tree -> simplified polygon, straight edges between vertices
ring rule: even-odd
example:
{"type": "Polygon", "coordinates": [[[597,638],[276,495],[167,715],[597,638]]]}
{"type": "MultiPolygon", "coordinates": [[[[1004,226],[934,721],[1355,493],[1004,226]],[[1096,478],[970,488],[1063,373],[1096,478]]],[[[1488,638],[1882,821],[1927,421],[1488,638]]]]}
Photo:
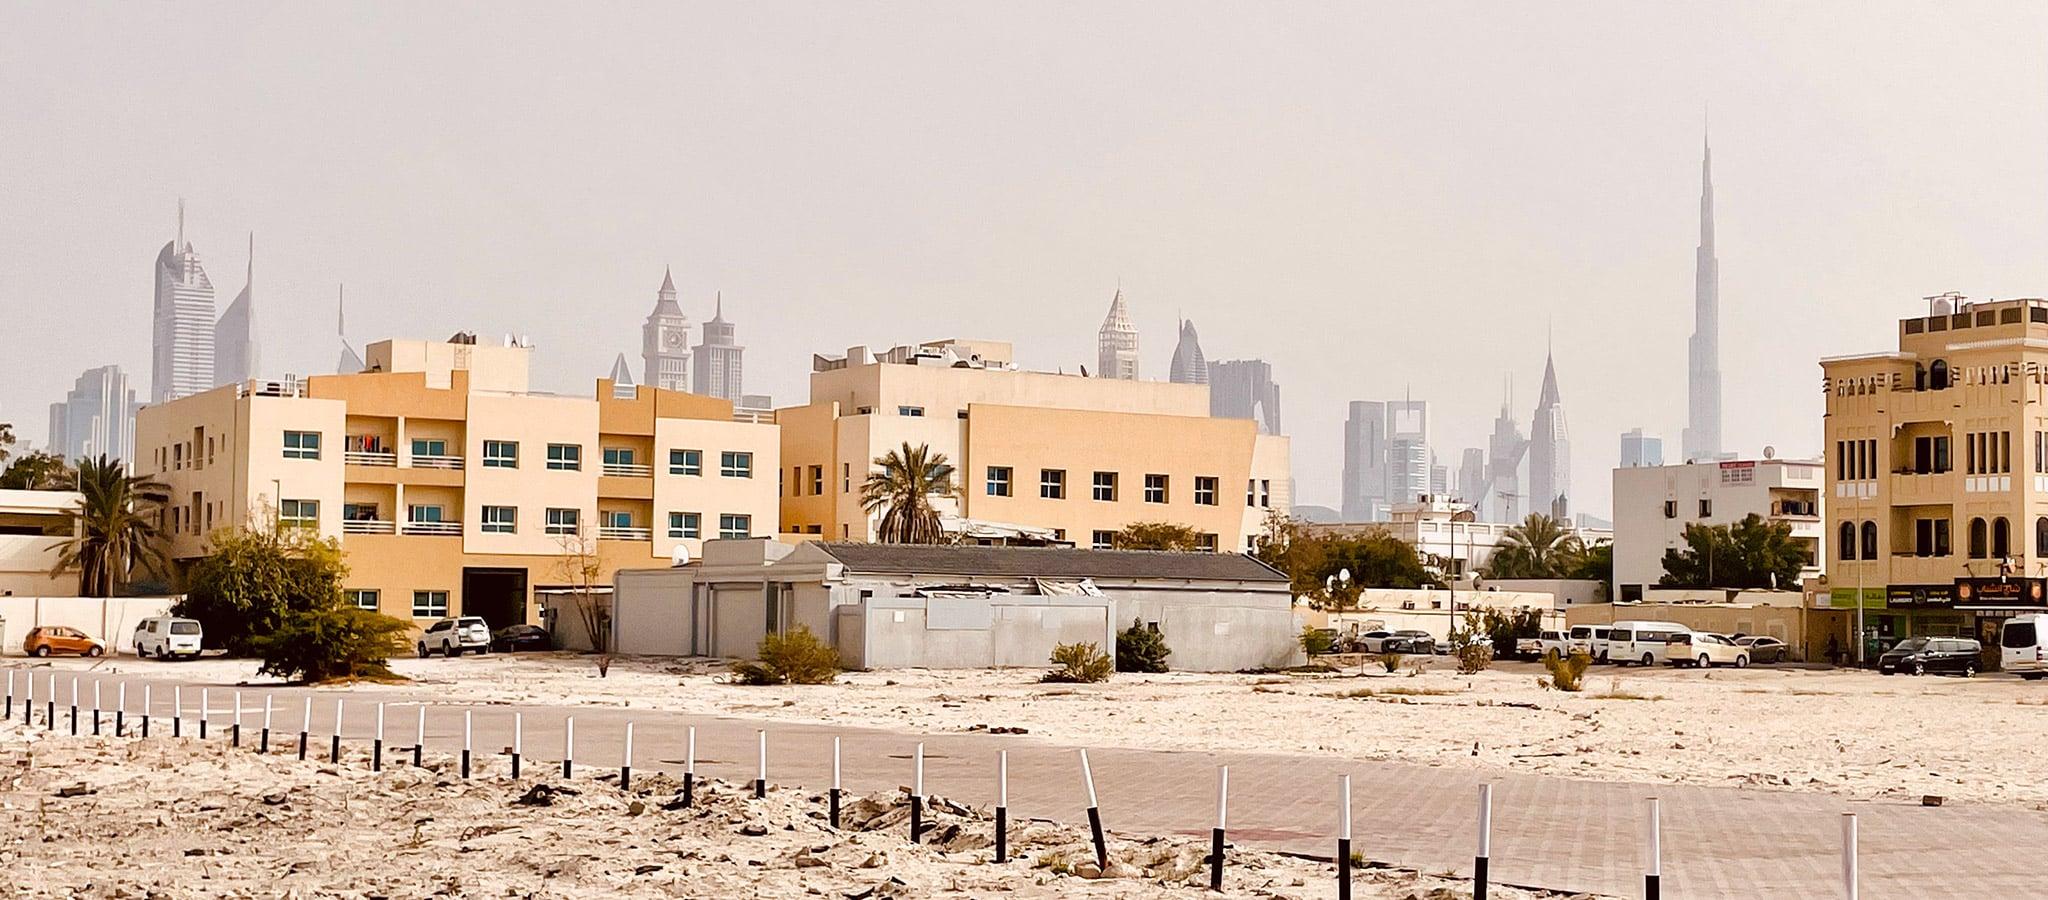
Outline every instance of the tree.
{"type": "Polygon", "coordinates": [[[940,518],[932,499],[954,497],[954,470],[943,453],[932,453],[927,445],[912,446],[904,441],[900,451],[893,450],[873,462],[880,470],[870,473],[862,488],[862,507],[870,514],[880,513],[877,529],[879,541],[885,543],[937,544],[945,541],[940,518]]]}
{"type": "Polygon", "coordinates": [[[1164,673],[1168,671],[1167,658],[1171,653],[1161,633],[1146,626],[1143,620],[1134,620],[1132,626],[1117,634],[1115,665],[1116,671],[1144,673],[1164,673]]]}
{"type": "Polygon", "coordinates": [[[569,583],[573,589],[572,600],[594,651],[600,655],[600,676],[608,675],[611,623],[611,609],[607,598],[601,598],[597,589],[601,586],[602,570],[597,541],[589,535],[575,534],[559,537],[560,550],[555,567],[557,577],[569,583]]]}
{"type": "MultiPolygon", "coordinates": [[[[275,634],[286,627],[289,614],[322,612],[344,603],[343,588],[348,570],[338,541],[301,528],[221,528],[208,538],[211,552],[193,566],[186,595],[172,606],[171,614],[200,621],[206,643],[235,655],[250,655],[258,651],[257,639],[275,634]]],[[[319,630],[327,625],[301,622],[293,627],[319,630]]]]}
{"type": "Polygon", "coordinates": [[[811,685],[832,683],[839,671],[839,656],[833,648],[815,636],[807,626],[799,625],[787,632],[767,634],[759,643],[757,650],[758,661],[739,661],[731,667],[735,683],[747,685],[769,685],[792,684],[811,685]]]}
{"type": "Polygon", "coordinates": [[[1193,552],[1201,549],[1199,545],[1200,534],[1193,527],[1169,522],[1138,522],[1127,525],[1115,533],[1111,543],[1115,550],[1133,550],[1193,552]]]}
{"type": "Polygon", "coordinates": [[[126,582],[137,567],[159,571],[165,566],[157,513],[168,500],[168,488],[145,477],[128,475],[122,462],[102,456],[80,462],[78,489],[82,498],[71,513],[72,534],[56,547],[59,556],[52,570],[53,575],[75,568],[79,574],[79,591],[82,596],[109,597],[126,582]]]}
{"type": "Polygon", "coordinates": [[[0,489],[25,490],[74,490],[77,476],[62,457],[42,451],[34,451],[13,459],[0,474],[0,489]]]}
{"type": "Polygon", "coordinates": [[[1441,586],[1440,578],[1426,570],[1415,548],[1378,527],[1346,532],[1316,531],[1300,519],[1274,514],[1268,517],[1266,534],[1257,540],[1253,556],[1289,575],[1293,595],[1307,598],[1319,608],[1348,609],[1356,607],[1360,591],[1367,588],[1390,588],[1409,589],[1441,586]],[[1350,583],[1332,582],[1333,577],[1346,570],[1352,574],[1350,583]]]}
{"type": "Polygon", "coordinates": [[[13,454],[13,449],[16,444],[16,437],[13,433],[13,424],[0,422],[0,463],[4,463],[13,454]]]}
{"type": "Polygon", "coordinates": [[[1566,576],[1573,579],[1592,580],[1600,582],[1603,599],[1610,593],[1613,580],[1614,563],[1612,542],[1602,539],[1586,548],[1566,576]]]}
{"type": "Polygon", "coordinates": [[[252,650],[263,660],[258,675],[271,675],[313,683],[343,680],[396,678],[387,665],[391,657],[405,652],[409,623],[368,610],[353,608],[338,599],[321,609],[287,611],[275,631],[251,637],[252,650]]]}
{"type": "Polygon", "coordinates": [[[1688,525],[1684,532],[1685,550],[1668,549],[1662,561],[1666,573],[1658,583],[1667,586],[1713,588],[1789,588],[1795,586],[1801,569],[1809,563],[1804,550],[1793,540],[1789,522],[1767,522],[1754,512],[1732,526],[1688,525]]]}
{"type": "Polygon", "coordinates": [[[1523,523],[1511,527],[1504,533],[1500,544],[1489,559],[1486,574],[1490,579],[1552,579],[1565,577],[1575,569],[1584,551],[1583,543],[1559,522],[1549,516],[1537,513],[1527,516],[1523,523]]]}

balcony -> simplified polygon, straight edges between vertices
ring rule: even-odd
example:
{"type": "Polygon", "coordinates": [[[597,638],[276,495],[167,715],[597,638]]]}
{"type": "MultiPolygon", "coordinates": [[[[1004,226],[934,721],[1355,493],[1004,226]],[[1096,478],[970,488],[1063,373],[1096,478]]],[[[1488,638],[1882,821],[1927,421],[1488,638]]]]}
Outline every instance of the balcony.
{"type": "Polygon", "coordinates": [[[381,452],[347,451],[344,455],[344,460],[347,465],[376,467],[396,467],[397,463],[396,453],[381,452]]]}
{"type": "Polygon", "coordinates": [[[1920,505],[1948,505],[1955,502],[1958,485],[1954,471],[1921,473],[1907,472],[1895,473],[1891,479],[1891,496],[1888,503],[1895,506],[1920,505]]]}
{"type": "Polygon", "coordinates": [[[602,474],[607,476],[637,478],[652,478],[653,470],[650,465],[619,464],[607,463],[602,466],[602,474]]]}
{"type": "Polygon", "coordinates": [[[651,540],[652,534],[650,528],[605,526],[601,526],[598,530],[598,536],[600,540],[619,540],[642,541],[651,540]]]}
{"type": "Polygon", "coordinates": [[[411,521],[404,523],[401,533],[413,535],[461,536],[462,531],[460,522],[448,522],[411,521]]]}
{"type": "Polygon", "coordinates": [[[393,534],[395,530],[395,523],[388,520],[380,520],[368,519],[350,520],[344,519],[342,530],[344,534],[393,534]]]}
{"type": "Polygon", "coordinates": [[[1951,556],[1921,556],[1911,553],[1895,552],[1890,560],[1889,582],[1900,584],[1944,584],[1966,575],[1965,564],[1971,562],[1984,563],[1980,561],[1968,560],[1954,553],[1952,548],[1951,556]]]}
{"type": "Polygon", "coordinates": [[[414,455],[410,458],[412,468],[443,469],[459,470],[463,468],[463,458],[459,456],[414,455]]]}

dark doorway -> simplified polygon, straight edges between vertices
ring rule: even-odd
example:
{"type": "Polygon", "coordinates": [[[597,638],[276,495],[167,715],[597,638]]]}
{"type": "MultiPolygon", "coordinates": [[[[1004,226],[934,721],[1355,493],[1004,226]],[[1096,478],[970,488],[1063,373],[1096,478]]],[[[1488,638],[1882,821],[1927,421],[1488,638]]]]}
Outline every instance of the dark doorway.
{"type": "Polygon", "coordinates": [[[515,568],[464,568],[462,584],[462,615],[483,617],[493,630],[526,622],[527,596],[527,570],[515,568]]]}

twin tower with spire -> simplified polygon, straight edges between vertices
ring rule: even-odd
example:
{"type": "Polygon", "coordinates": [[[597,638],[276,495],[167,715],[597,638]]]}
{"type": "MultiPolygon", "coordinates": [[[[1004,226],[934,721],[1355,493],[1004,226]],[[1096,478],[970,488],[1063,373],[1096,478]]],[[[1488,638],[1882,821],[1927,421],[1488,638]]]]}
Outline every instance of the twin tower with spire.
{"type": "Polygon", "coordinates": [[[176,237],[161,249],[153,268],[154,285],[151,400],[158,403],[209,390],[218,385],[243,382],[259,376],[259,360],[253,300],[253,232],[250,236],[250,256],[246,285],[218,320],[214,315],[214,287],[185,233],[185,210],[182,198],[178,204],[176,237]]]}
{"type": "MultiPolygon", "coordinates": [[[[1098,352],[1096,377],[1130,380],[1139,379],[1139,334],[1131,319],[1128,307],[1119,288],[1115,293],[1108,313],[1098,332],[1098,352]]],[[[1169,368],[1169,381],[1176,383],[1209,384],[1209,368],[1192,321],[1180,319],[1177,342],[1169,368]]]]}
{"type": "MultiPolygon", "coordinates": [[[[713,317],[703,324],[702,340],[693,347],[689,341],[690,320],[679,305],[671,270],[665,268],[663,281],[657,291],[656,305],[642,326],[642,369],[638,383],[669,390],[702,394],[738,402],[743,395],[743,348],[735,343],[735,327],[722,316],[722,292],[715,295],[713,317]]],[[[624,354],[619,354],[610,376],[616,388],[636,384],[624,354]]]]}

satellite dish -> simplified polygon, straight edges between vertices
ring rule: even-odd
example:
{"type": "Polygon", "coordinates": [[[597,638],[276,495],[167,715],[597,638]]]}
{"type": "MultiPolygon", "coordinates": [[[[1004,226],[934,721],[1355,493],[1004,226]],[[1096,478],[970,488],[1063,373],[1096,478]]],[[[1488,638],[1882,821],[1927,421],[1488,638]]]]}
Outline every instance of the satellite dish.
{"type": "Polygon", "coordinates": [[[1774,459],[1776,455],[1776,451],[1774,446],[1767,445],[1764,449],[1764,455],[1765,459],[1774,459]]]}
{"type": "Polygon", "coordinates": [[[691,561],[691,554],[686,544],[676,544],[671,553],[672,567],[680,567],[687,566],[691,561]]]}

